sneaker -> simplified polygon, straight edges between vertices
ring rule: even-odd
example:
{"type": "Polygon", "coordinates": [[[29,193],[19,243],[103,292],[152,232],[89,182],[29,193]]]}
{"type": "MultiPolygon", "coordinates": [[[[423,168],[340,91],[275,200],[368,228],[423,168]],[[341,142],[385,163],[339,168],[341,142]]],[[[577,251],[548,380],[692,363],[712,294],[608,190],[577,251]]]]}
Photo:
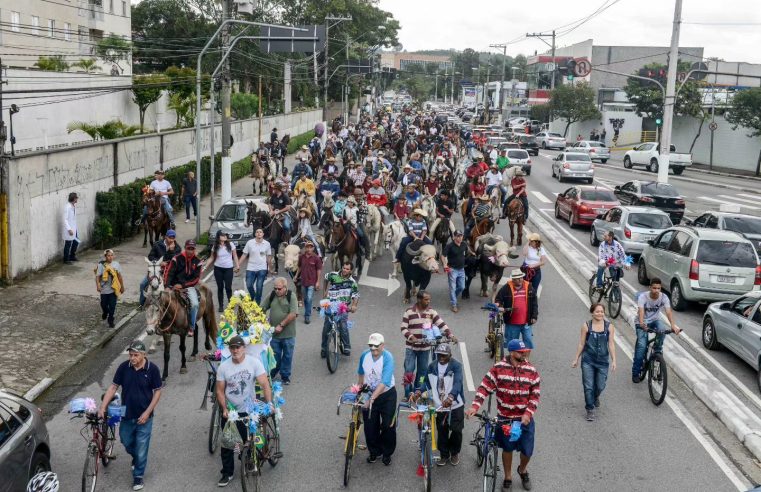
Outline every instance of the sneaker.
{"type": "Polygon", "coordinates": [[[346,356],[350,356],[351,355],[351,351],[349,350],[343,350],[342,353],[342,355],[346,356]]]}
{"type": "Polygon", "coordinates": [[[450,463],[452,466],[456,466],[459,465],[460,460],[459,455],[460,454],[453,454],[450,458],[450,463]]]}
{"type": "Polygon", "coordinates": [[[218,487],[225,487],[232,481],[233,477],[231,476],[222,475],[219,481],[218,482],[218,487]]]}
{"type": "Polygon", "coordinates": [[[72,257],[71,259],[70,257],[70,261],[74,262],[78,262],[80,260],[76,257],[72,257]]]}
{"type": "Polygon", "coordinates": [[[456,306],[452,306],[451,309],[452,312],[455,313],[459,312],[459,310],[458,306],[454,305],[456,306]]]}
{"type": "Polygon", "coordinates": [[[310,324],[310,320],[309,318],[305,318],[304,321],[305,324],[310,324]]]}
{"type": "Polygon", "coordinates": [[[502,489],[503,491],[508,490],[510,490],[512,486],[512,481],[510,480],[505,479],[503,482],[502,489]]]}
{"type": "Polygon", "coordinates": [[[190,221],[191,220],[187,219],[186,218],[185,223],[189,223],[190,221]]]}
{"type": "Polygon", "coordinates": [[[290,385],[291,383],[290,379],[282,379],[282,384],[285,385],[290,385]]]}
{"type": "Polygon", "coordinates": [[[144,482],[142,478],[134,478],[133,480],[133,484],[132,489],[135,491],[142,490],[144,487],[144,482]]]}
{"type": "Polygon", "coordinates": [[[642,380],[642,378],[638,375],[634,375],[636,376],[632,376],[632,382],[636,384],[636,383],[640,383],[642,380]]]}
{"type": "Polygon", "coordinates": [[[378,459],[378,457],[373,455],[369,455],[367,458],[367,463],[375,463],[378,459]]]}
{"type": "Polygon", "coordinates": [[[439,466],[444,466],[446,465],[449,458],[447,457],[442,456],[436,461],[436,465],[439,466]]]}
{"type": "Polygon", "coordinates": [[[586,412],[586,420],[589,422],[591,422],[595,420],[595,413],[593,409],[588,409],[586,412]]]}
{"type": "Polygon", "coordinates": [[[108,323],[108,327],[111,328],[115,328],[115,325],[113,321],[109,322],[108,323]]]}
{"type": "Polygon", "coordinates": [[[102,313],[102,320],[106,320],[108,315],[108,313],[102,313]]]}
{"type": "Polygon", "coordinates": [[[531,484],[528,472],[523,472],[522,474],[519,470],[518,473],[520,475],[522,483],[523,488],[528,491],[531,490],[531,484]]]}
{"type": "Polygon", "coordinates": [[[326,351],[321,351],[320,356],[323,359],[327,358],[326,357],[326,351]]]}
{"type": "Polygon", "coordinates": [[[389,466],[391,463],[391,458],[389,455],[388,457],[384,457],[382,458],[382,462],[385,466],[389,466]]]}

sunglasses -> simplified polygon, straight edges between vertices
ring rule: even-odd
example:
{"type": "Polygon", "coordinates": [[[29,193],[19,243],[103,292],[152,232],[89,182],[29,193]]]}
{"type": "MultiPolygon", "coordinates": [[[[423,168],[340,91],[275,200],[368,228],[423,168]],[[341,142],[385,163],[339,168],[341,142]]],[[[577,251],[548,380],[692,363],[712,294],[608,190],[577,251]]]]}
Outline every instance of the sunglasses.
{"type": "Polygon", "coordinates": [[[196,248],[194,247],[187,247],[184,249],[191,251],[195,251],[196,248]]]}
{"type": "Polygon", "coordinates": [[[368,344],[368,347],[372,349],[376,349],[380,347],[380,344],[368,344]]]}

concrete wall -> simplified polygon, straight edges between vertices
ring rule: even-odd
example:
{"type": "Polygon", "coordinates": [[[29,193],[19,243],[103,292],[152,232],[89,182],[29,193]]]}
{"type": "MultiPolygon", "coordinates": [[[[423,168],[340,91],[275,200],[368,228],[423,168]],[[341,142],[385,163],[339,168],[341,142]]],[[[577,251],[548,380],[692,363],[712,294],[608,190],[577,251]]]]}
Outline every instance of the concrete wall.
{"type": "MultiPolygon", "coordinates": [[[[748,138],[749,130],[741,127],[733,131],[730,124],[721,116],[716,115],[716,121],[718,127],[714,134],[713,166],[740,171],[751,172],[756,171],[761,150],[761,137],[748,138]]],[[[676,117],[674,123],[672,137],[673,143],[679,151],[688,152],[700,124],[699,119],[676,117]]],[[[705,121],[701,133],[693,149],[693,162],[701,164],[709,165],[711,161],[710,145],[711,137],[709,126],[710,121],[705,121]]]]}
{"type": "MultiPolygon", "coordinates": [[[[577,135],[581,134],[584,140],[588,139],[592,129],[597,129],[600,133],[604,126],[606,133],[606,144],[611,146],[611,141],[614,136],[614,131],[613,120],[623,120],[623,124],[620,128],[618,144],[620,146],[639,142],[641,136],[642,118],[638,116],[634,112],[612,111],[604,111],[600,120],[592,120],[574,123],[570,126],[566,137],[569,142],[575,142],[577,135]]],[[[558,119],[553,121],[550,126],[551,131],[560,133],[562,135],[565,128],[565,120],[558,119]]]]}
{"type": "MultiPolygon", "coordinates": [[[[155,169],[174,167],[195,159],[195,129],[186,129],[164,133],[96,143],[76,147],[36,152],[8,160],[8,177],[10,244],[10,274],[12,278],[18,278],[58,260],[62,251],[62,212],[70,191],[81,195],[77,206],[79,237],[85,246],[90,243],[95,219],[95,194],[152,174],[155,169]]],[[[321,120],[322,110],[265,117],[262,122],[262,139],[268,139],[271,128],[276,127],[280,136],[288,133],[293,136],[310,130],[321,120]]],[[[234,145],[231,153],[235,161],[252,153],[258,145],[258,120],[235,121],[232,126],[234,145]]],[[[201,152],[209,154],[209,127],[204,127],[201,152]]],[[[216,142],[215,149],[219,153],[221,129],[217,123],[215,127],[216,142]]]]}

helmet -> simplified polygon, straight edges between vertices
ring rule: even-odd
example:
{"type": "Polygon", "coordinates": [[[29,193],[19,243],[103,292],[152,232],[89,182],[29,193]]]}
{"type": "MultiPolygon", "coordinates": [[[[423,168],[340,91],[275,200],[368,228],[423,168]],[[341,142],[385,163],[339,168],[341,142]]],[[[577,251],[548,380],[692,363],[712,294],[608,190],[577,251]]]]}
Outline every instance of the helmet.
{"type": "Polygon", "coordinates": [[[27,492],[59,492],[59,481],[57,475],[50,471],[46,471],[35,474],[27,485],[27,492]]]}

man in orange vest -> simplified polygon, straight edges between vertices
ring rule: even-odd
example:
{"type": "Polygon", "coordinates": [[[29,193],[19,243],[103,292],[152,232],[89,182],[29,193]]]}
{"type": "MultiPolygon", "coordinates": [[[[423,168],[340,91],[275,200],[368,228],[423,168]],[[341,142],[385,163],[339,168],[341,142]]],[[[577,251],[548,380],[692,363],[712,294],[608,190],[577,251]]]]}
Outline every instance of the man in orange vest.
{"type": "Polygon", "coordinates": [[[530,283],[524,280],[525,274],[519,269],[514,269],[511,274],[511,281],[505,284],[497,293],[495,301],[501,308],[505,325],[505,343],[510,340],[522,338],[527,348],[533,349],[532,330],[532,325],[536,323],[538,316],[538,303],[536,293],[530,283]]]}

